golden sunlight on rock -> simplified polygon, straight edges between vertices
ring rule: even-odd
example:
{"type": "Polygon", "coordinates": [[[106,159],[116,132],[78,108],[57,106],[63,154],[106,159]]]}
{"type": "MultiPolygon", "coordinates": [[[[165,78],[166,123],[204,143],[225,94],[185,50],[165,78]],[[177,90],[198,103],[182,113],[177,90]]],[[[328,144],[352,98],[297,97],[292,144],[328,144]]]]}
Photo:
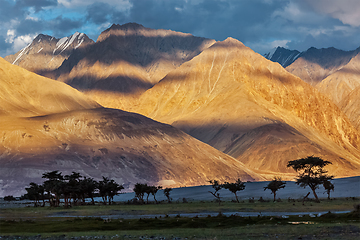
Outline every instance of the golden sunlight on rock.
{"type": "Polygon", "coordinates": [[[86,109],[100,107],[97,103],[76,90],[63,83],[45,78],[35,74],[17,66],[11,64],[0,57],[0,81],[1,85],[0,92],[0,113],[15,116],[35,116],[81,109],[86,109]]]}
{"type": "Polygon", "coordinates": [[[170,73],[161,81],[142,95],[137,103],[130,107],[125,109],[143,114],[159,121],[178,127],[191,135],[244,162],[247,167],[269,177],[293,172],[285,167],[287,161],[309,155],[319,155],[335,163],[330,167],[337,176],[352,176],[357,175],[360,169],[360,135],[339,108],[326,97],[300,79],[290,74],[278,64],[272,63],[234,39],[229,38],[223,42],[218,42],[178,68],[170,73]]]}
{"type": "Polygon", "coordinates": [[[144,182],[152,184],[168,184],[173,187],[190,186],[205,184],[212,179],[218,179],[222,181],[231,181],[240,177],[245,181],[264,180],[262,176],[245,167],[243,163],[227,155],[171,126],[154,121],[141,115],[114,109],[103,108],[83,94],[63,83],[42,77],[0,59],[0,75],[1,87],[0,98],[1,115],[0,122],[0,167],[1,184],[0,196],[22,194],[25,186],[32,182],[42,182],[41,175],[47,171],[59,170],[65,174],[69,174],[73,171],[79,172],[84,176],[100,179],[103,175],[112,178],[130,190],[136,182],[144,182]]]}

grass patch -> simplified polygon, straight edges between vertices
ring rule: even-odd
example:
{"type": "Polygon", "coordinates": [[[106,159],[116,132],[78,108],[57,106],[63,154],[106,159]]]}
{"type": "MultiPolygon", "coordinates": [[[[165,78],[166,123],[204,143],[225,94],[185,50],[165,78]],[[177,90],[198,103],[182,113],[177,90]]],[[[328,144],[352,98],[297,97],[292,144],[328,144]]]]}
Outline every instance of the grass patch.
{"type": "Polygon", "coordinates": [[[3,239],[14,239],[18,236],[27,236],[37,239],[39,234],[44,238],[70,239],[72,237],[79,237],[79,239],[90,239],[100,235],[105,239],[129,239],[133,238],[152,239],[160,238],[167,239],[216,239],[296,239],[300,238],[307,239],[360,239],[360,210],[344,214],[333,214],[334,211],[354,210],[354,205],[360,202],[356,199],[338,199],[330,201],[324,200],[320,203],[306,202],[304,206],[299,202],[262,202],[248,203],[222,202],[220,206],[214,202],[200,202],[163,204],[129,205],[122,203],[109,206],[78,206],[70,208],[31,207],[0,210],[0,236],[11,236],[3,239]],[[220,214],[215,217],[192,218],[178,217],[164,217],[168,214],[196,213],[217,212],[247,212],[245,211],[262,212],[270,211],[275,212],[330,212],[319,217],[312,217],[308,216],[270,217],[263,216],[253,217],[225,216],[220,214]],[[140,215],[145,214],[157,214],[163,217],[145,219],[126,219],[104,220],[108,215],[118,215],[122,214],[140,215]],[[67,216],[65,217],[52,217],[54,216],[67,216]],[[92,216],[102,216],[102,218],[92,216]]]}
{"type": "Polygon", "coordinates": [[[131,205],[120,203],[113,205],[77,206],[69,208],[60,207],[56,208],[46,207],[32,207],[5,209],[0,209],[0,217],[3,219],[12,219],[41,218],[59,216],[74,216],[87,216],[118,215],[147,215],[156,214],[160,215],[189,213],[230,212],[312,212],[317,211],[321,212],[336,211],[350,211],[354,209],[354,204],[359,203],[359,199],[343,198],[344,199],[327,200],[323,199],[321,203],[309,202],[305,202],[305,205],[298,201],[268,202],[261,202],[257,201],[250,203],[247,201],[239,203],[231,202],[222,202],[220,206],[218,203],[212,202],[197,201],[186,203],[174,203],[170,204],[166,203],[157,204],[131,205]]]}
{"type": "Polygon", "coordinates": [[[300,217],[298,216],[290,216],[289,218],[273,217],[243,217],[233,216],[227,217],[220,215],[215,217],[197,218],[163,218],[123,220],[117,220],[105,221],[100,218],[76,218],[58,221],[47,221],[43,220],[39,221],[29,220],[24,221],[4,220],[0,220],[1,230],[1,235],[6,236],[35,236],[40,234],[43,237],[65,236],[69,238],[74,237],[82,237],[91,238],[91,236],[103,236],[107,239],[128,239],[136,237],[146,236],[150,238],[163,237],[172,239],[175,237],[182,239],[222,239],[242,239],[245,237],[248,239],[267,239],[271,238],[284,239],[306,236],[316,237],[316,239],[327,239],[331,238],[342,239],[353,239],[360,236],[360,218],[359,213],[355,214],[333,214],[329,213],[317,218],[313,218],[309,216],[300,217]]]}

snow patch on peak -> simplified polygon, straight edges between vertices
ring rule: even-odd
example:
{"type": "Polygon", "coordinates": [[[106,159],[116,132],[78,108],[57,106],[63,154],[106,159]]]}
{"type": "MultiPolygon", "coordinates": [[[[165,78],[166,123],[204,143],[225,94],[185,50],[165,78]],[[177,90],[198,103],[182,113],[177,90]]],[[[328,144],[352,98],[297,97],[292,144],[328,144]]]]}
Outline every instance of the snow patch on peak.
{"type": "Polygon", "coordinates": [[[12,64],[15,64],[22,56],[28,52],[29,48],[32,43],[32,42],[30,43],[24,48],[22,50],[18,55],[12,64]]]}
{"type": "Polygon", "coordinates": [[[269,59],[270,60],[273,56],[276,51],[279,47],[274,47],[274,48],[269,51],[271,52],[269,52],[265,54],[264,53],[265,58],[269,59]]]}
{"type": "Polygon", "coordinates": [[[69,41],[67,43],[63,48],[59,54],[60,54],[70,46],[78,36],[80,34],[79,32],[75,32],[71,37],[69,41]]]}
{"type": "Polygon", "coordinates": [[[85,34],[84,33],[80,33],[78,37],[78,39],[82,39],[83,38],[85,34]]]}
{"type": "Polygon", "coordinates": [[[60,47],[62,45],[68,40],[68,37],[64,37],[62,38],[56,43],[56,47],[60,47]]]}
{"type": "Polygon", "coordinates": [[[53,54],[60,54],[65,51],[68,47],[72,45],[77,38],[77,44],[75,47],[75,49],[79,47],[84,41],[84,38],[85,34],[83,33],[75,32],[72,36],[68,37],[64,37],[59,40],[56,44],[56,48],[53,50],[53,54]],[[56,53],[56,52],[60,50],[60,52],[56,53]]]}

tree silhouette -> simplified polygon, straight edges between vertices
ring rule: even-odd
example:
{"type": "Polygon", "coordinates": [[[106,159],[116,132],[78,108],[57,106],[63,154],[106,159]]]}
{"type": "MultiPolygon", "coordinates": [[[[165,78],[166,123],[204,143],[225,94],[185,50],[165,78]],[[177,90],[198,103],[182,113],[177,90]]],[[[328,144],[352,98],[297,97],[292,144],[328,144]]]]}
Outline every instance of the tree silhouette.
{"type": "Polygon", "coordinates": [[[303,187],[309,186],[311,189],[317,202],[320,202],[315,190],[326,181],[333,179],[334,177],[326,174],[327,172],[323,168],[332,162],[322,160],[321,158],[312,156],[308,156],[308,157],[296,160],[290,161],[288,162],[287,167],[291,167],[298,173],[298,177],[295,183],[303,187]]]}
{"type": "Polygon", "coordinates": [[[83,203],[85,200],[85,196],[91,198],[91,202],[93,206],[95,204],[94,199],[94,193],[97,188],[99,183],[92,178],[88,178],[84,177],[81,181],[80,179],[80,188],[82,193],[83,199],[83,203]]]}
{"type": "Polygon", "coordinates": [[[158,187],[154,186],[149,186],[151,194],[152,194],[156,203],[158,203],[155,197],[157,192],[158,192],[158,190],[162,189],[162,186],[156,186],[158,187]]]}
{"type": "Polygon", "coordinates": [[[225,182],[222,186],[223,188],[228,190],[233,193],[234,193],[234,194],[236,198],[236,200],[239,204],[239,201],[237,195],[237,191],[240,191],[245,189],[245,183],[243,182],[239,179],[237,179],[237,181],[233,183],[225,182]]]}
{"type": "Polygon", "coordinates": [[[109,203],[109,206],[113,200],[113,197],[118,194],[118,192],[125,188],[121,185],[117,184],[114,180],[110,180],[109,178],[105,177],[104,176],[102,181],[99,181],[98,187],[100,196],[101,196],[105,205],[106,205],[107,200],[109,203]]]}
{"type": "Polygon", "coordinates": [[[113,200],[114,196],[118,194],[119,192],[120,191],[125,188],[121,185],[120,185],[113,180],[110,180],[110,181],[108,185],[108,189],[109,205],[113,202],[113,200]]]}
{"type": "Polygon", "coordinates": [[[147,184],[143,184],[143,186],[142,187],[147,195],[146,200],[147,202],[146,203],[148,204],[148,199],[150,195],[152,190],[150,185],[149,187],[147,184]]]}
{"type": "Polygon", "coordinates": [[[133,189],[134,193],[135,191],[135,196],[138,200],[139,202],[144,203],[144,195],[148,188],[147,184],[136,183],[133,189]]]}
{"type": "Polygon", "coordinates": [[[44,173],[42,177],[47,179],[44,183],[44,190],[48,192],[49,196],[49,200],[50,206],[55,206],[53,207],[59,206],[60,202],[60,196],[61,196],[64,184],[64,179],[62,175],[62,173],[57,170],[56,171],[48,172],[44,173]]]}
{"type": "Polygon", "coordinates": [[[74,172],[73,171],[71,175],[66,175],[65,174],[64,179],[68,181],[64,186],[63,189],[64,199],[65,203],[65,207],[67,207],[69,201],[66,199],[72,198],[73,200],[73,205],[75,205],[77,204],[77,200],[81,197],[80,180],[81,176],[80,173],[74,172]]]}
{"type": "Polygon", "coordinates": [[[31,199],[29,200],[34,200],[34,207],[36,207],[41,204],[39,203],[41,202],[38,201],[43,200],[43,206],[45,205],[44,200],[45,199],[44,192],[44,187],[33,182],[31,182],[29,188],[25,188],[25,189],[27,192],[27,198],[31,199]]]}
{"type": "Polygon", "coordinates": [[[270,181],[266,187],[264,187],[264,191],[268,189],[272,191],[272,193],[274,196],[274,203],[276,200],[276,193],[279,189],[284,188],[285,188],[285,186],[286,182],[281,181],[281,178],[279,178],[275,177],[271,182],[270,181]]]}
{"type": "Polygon", "coordinates": [[[221,201],[220,194],[219,195],[218,191],[221,190],[222,186],[217,180],[211,180],[208,182],[212,184],[212,188],[214,189],[214,192],[210,191],[208,192],[211,193],[218,201],[220,206],[221,201]]]}
{"type": "Polygon", "coordinates": [[[164,190],[164,194],[167,198],[168,199],[168,203],[171,203],[170,191],[171,193],[172,189],[172,188],[165,188],[164,190]]]}
{"type": "Polygon", "coordinates": [[[323,184],[323,186],[325,189],[328,195],[328,199],[330,200],[330,194],[331,190],[334,191],[334,186],[329,180],[325,180],[323,184]]]}

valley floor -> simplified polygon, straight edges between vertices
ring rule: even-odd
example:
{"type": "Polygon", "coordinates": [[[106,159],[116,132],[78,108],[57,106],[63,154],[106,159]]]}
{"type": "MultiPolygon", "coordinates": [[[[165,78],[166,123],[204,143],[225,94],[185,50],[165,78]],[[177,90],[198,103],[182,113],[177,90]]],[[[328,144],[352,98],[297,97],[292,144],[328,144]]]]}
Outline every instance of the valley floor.
{"type": "Polygon", "coordinates": [[[33,240],[42,239],[157,239],[324,239],[360,239],[360,212],[353,207],[360,204],[359,183],[360,177],[339,179],[334,180],[335,191],[331,193],[332,200],[326,199],[326,195],[319,194],[322,198],[320,204],[310,200],[302,204],[301,199],[309,190],[300,188],[292,182],[288,182],[286,188],[279,190],[278,195],[281,201],[273,203],[270,191],[263,191],[264,182],[247,183],[246,189],[239,194],[240,203],[235,202],[233,193],[223,190],[219,193],[223,200],[219,205],[208,191],[213,189],[209,186],[205,186],[175,189],[170,193],[173,200],[169,205],[160,191],[156,196],[161,203],[155,204],[152,197],[149,198],[149,204],[139,205],[127,203],[134,197],[133,193],[120,194],[113,205],[103,205],[99,198],[96,205],[51,208],[47,207],[33,207],[31,202],[24,203],[14,202],[10,205],[4,203],[0,211],[0,239],[29,239],[33,240]],[[266,201],[258,201],[261,196],[266,201]]]}

